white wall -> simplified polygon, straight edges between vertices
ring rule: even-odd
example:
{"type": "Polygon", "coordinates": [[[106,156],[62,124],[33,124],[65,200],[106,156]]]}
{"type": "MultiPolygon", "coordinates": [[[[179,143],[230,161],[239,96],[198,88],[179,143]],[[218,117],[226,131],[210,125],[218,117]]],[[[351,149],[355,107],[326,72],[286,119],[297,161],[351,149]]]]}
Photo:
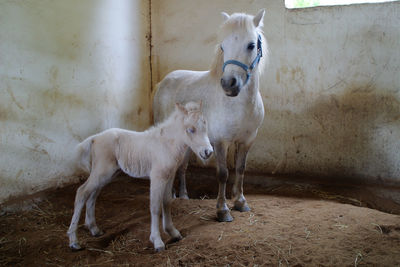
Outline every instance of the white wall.
{"type": "Polygon", "coordinates": [[[262,79],[261,91],[266,109],[266,116],[255,145],[250,153],[248,168],[253,171],[355,178],[389,181],[399,181],[400,175],[400,105],[399,100],[400,70],[400,3],[328,7],[300,10],[286,10],[283,1],[235,0],[204,1],[186,0],[151,0],[152,52],[152,72],[150,72],[149,52],[150,2],[145,0],[25,1],[10,0],[0,2],[0,203],[12,197],[28,194],[71,181],[73,172],[69,162],[74,146],[86,137],[109,127],[119,127],[142,130],[150,125],[150,82],[154,85],[169,72],[176,69],[207,69],[211,62],[216,42],[216,33],[221,22],[220,11],[256,13],[260,8],[266,8],[265,33],[270,45],[270,65],[262,79]]]}
{"type": "Polygon", "coordinates": [[[14,0],[16,1],[0,1],[0,203],[13,196],[28,194],[47,188],[63,184],[71,180],[72,171],[69,161],[74,146],[88,136],[110,127],[120,127],[142,130],[149,126],[149,89],[150,85],[149,46],[146,36],[149,31],[149,1],[113,0],[68,1],[14,0]]]}
{"type": "Polygon", "coordinates": [[[204,1],[156,0],[152,2],[153,62],[153,86],[169,72],[176,69],[206,70],[211,63],[216,42],[216,33],[222,20],[220,12],[243,12],[254,14],[261,8],[266,8],[264,31],[270,47],[270,64],[261,82],[261,90],[266,111],[266,116],[255,144],[249,155],[248,169],[255,171],[282,174],[303,174],[337,178],[349,178],[365,180],[400,182],[400,104],[399,100],[400,80],[400,2],[289,10],[285,9],[283,1],[236,0],[204,1]]]}

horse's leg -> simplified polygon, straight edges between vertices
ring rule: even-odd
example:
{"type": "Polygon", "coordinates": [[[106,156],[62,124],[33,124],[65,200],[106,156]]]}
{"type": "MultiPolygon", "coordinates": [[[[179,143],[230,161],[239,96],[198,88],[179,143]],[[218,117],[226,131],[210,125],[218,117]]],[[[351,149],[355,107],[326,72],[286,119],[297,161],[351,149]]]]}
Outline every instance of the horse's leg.
{"type": "Polygon", "coordinates": [[[246,200],[243,194],[243,183],[244,173],[246,165],[247,154],[251,146],[243,143],[239,143],[236,148],[235,159],[236,174],[234,184],[232,189],[232,193],[234,202],[234,209],[242,212],[251,211],[247,204],[246,200]]]}
{"type": "Polygon", "coordinates": [[[86,203],[86,208],[85,225],[94,237],[95,236],[100,236],[104,234],[104,232],[100,229],[98,227],[96,223],[95,216],[95,206],[96,200],[101,191],[102,188],[107,184],[113,180],[120,172],[115,172],[108,180],[104,180],[98,187],[95,191],[91,193],[86,203]]]}
{"type": "Polygon", "coordinates": [[[189,199],[186,186],[186,179],[185,175],[188,165],[191,153],[191,149],[187,149],[185,153],[184,158],[182,163],[179,167],[177,171],[177,175],[176,175],[179,179],[179,198],[184,199],[189,199]]]}
{"type": "Polygon", "coordinates": [[[161,251],[165,249],[165,245],[161,239],[159,228],[159,220],[160,214],[161,202],[164,196],[166,186],[168,181],[167,178],[162,176],[162,173],[155,173],[155,172],[150,174],[150,200],[151,222],[151,229],[150,240],[153,244],[155,249],[157,252],[161,251]]]}
{"type": "Polygon", "coordinates": [[[170,193],[173,186],[174,178],[174,177],[170,178],[166,186],[163,198],[163,205],[162,209],[163,217],[163,226],[164,232],[171,236],[173,243],[182,239],[182,237],[180,233],[174,226],[172,221],[171,212],[171,204],[173,200],[171,195],[170,193]]]}
{"type": "Polygon", "coordinates": [[[217,177],[219,185],[219,188],[217,200],[217,217],[218,221],[223,222],[229,222],[233,220],[228,207],[226,203],[226,185],[228,178],[228,171],[226,161],[226,155],[228,146],[224,143],[220,142],[215,144],[215,155],[217,162],[217,177]]]}

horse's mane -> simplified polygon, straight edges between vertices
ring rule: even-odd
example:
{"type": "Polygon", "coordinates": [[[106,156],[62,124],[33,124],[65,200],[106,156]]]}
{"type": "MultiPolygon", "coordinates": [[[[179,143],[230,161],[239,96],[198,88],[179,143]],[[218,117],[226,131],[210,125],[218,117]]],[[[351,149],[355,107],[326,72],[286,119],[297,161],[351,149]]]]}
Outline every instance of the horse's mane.
{"type": "Polygon", "coordinates": [[[242,31],[253,32],[254,30],[261,36],[262,40],[262,49],[263,55],[258,65],[257,69],[260,75],[262,74],[266,65],[268,61],[268,46],[267,41],[264,36],[262,29],[262,21],[259,26],[260,27],[255,28],[253,21],[254,16],[242,13],[234,13],[221,25],[220,30],[218,36],[218,43],[215,50],[215,56],[214,60],[211,65],[210,71],[214,76],[218,77],[222,77],[223,53],[220,44],[228,35],[235,31],[242,31]]]}

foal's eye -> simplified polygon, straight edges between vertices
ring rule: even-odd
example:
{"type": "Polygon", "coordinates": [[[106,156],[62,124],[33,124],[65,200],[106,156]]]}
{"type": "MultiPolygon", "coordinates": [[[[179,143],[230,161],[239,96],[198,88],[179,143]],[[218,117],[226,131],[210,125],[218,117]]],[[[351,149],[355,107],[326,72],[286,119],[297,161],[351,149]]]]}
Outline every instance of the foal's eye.
{"type": "Polygon", "coordinates": [[[191,127],[187,128],[187,133],[194,134],[196,131],[195,127],[191,127]]]}
{"type": "Polygon", "coordinates": [[[255,43],[249,43],[247,49],[251,51],[252,50],[255,48],[255,43]]]}

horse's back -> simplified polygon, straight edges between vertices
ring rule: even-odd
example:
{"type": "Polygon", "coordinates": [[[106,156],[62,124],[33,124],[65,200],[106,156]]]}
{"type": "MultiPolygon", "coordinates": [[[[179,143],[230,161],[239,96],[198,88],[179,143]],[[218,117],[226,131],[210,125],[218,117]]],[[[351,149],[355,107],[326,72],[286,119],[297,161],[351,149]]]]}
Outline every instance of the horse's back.
{"type": "Polygon", "coordinates": [[[190,101],[199,101],[201,98],[195,88],[199,88],[205,83],[202,82],[208,73],[208,71],[177,70],[166,75],[166,76],[157,86],[153,101],[153,106],[154,122],[161,122],[171,114],[174,109],[174,104],[179,103],[183,104],[190,101]]]}

